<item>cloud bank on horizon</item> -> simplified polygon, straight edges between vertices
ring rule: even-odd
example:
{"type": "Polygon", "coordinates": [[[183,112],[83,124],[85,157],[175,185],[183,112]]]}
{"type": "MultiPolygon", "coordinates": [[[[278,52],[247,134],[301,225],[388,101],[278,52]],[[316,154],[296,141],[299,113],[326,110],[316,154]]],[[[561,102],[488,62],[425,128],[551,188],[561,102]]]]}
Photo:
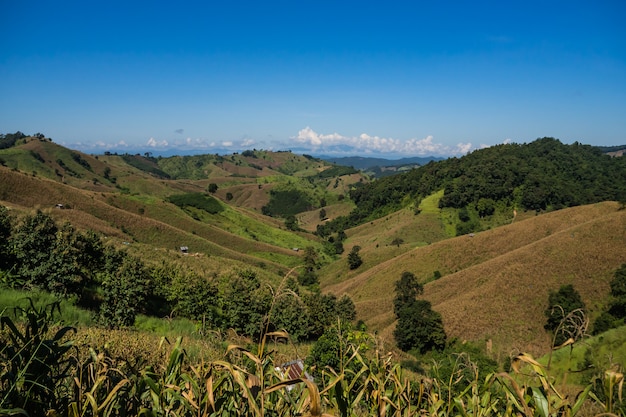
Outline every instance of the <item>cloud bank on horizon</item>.
{"type": "MultiPolygon", "coordinates": [[[[443,157],[460,156],[478,148],[483,148],[489,146],[482,144],[476,148],[469,142],[451,146],[436,142],[431,134],[423,139],[413,138],[404,140],[370,135],[364,132],[357,136],[348,136],[337,133],[324,134],[317,132],[308,126],[277,146],[276,142],[266,143],[247,137],[237,141],[228,140],[218,141],[187,137],[188,138],[161,139],[150,137],[143,146],[130,145],[124,140],[112,143],[101,141],[89,143],[80,142],[76,143],[69,143],[59,142],[65,146],[73,147],[82,151],[95,153],[108,151],[117,152],[135,152],[142,153],[147,152],[172,154],[209,153],[226,153],[239,152],[253,148],[272,150],[290,150],[297,153],[308,153],[318,155],[343,156],[368,155],[395,157],[422,156],[438,156],[443,157]]],[[[184,129],[178,129],[176,133],[181,134],[184,129]]]]}
{"type": "Polygon", "coordinates": [[[460,143],[453,147],[434,142],[434,137],[430,135],[422,139],[413,138],[404,140],[374,136],[364,133],[357,136],[345,136],[337,133],[327,134],[319,134],[308,126],[298,132],[298,135],[291,138],[303,147],[309,149],[314,153],[341,153],[376,154],[384,154],[410,156],[456,156],[465,154],[473,149],[472,143],[460,143]]]}

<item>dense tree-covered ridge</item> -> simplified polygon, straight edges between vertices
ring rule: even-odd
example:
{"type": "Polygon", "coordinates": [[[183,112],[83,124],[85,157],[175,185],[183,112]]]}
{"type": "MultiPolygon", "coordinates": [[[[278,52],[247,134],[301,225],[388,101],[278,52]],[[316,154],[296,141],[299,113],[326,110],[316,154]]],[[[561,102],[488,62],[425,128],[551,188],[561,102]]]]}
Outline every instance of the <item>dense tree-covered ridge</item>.
{"type": "Polygon", "coordinates": [[[358,207],[346,218],[338,219],[334,224],[340,229],[382,216],[411,203],[415,203],[438,190],[444,189],[444,195],[440,202],[440,207],[462,208],[470,206],[480,212],[483,207],[488,214],[489,206],[499,203],[509,207],[525,210],[538,210],[555,209],[609,200],[626,201],[626,159],[604,155],[598,148],[578,143],[567,145],[554,138],[542,138],[528,144],[504,144],[475,151],[463,157],[430,163],[407,173],[381,179],[353,190],[349,194],[358,207]]]}

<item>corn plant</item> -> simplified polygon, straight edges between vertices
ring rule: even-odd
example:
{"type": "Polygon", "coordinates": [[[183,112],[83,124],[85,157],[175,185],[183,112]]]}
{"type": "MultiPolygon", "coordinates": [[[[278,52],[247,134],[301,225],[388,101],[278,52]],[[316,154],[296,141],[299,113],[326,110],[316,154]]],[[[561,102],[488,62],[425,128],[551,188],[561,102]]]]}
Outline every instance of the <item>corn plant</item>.
{"type": "Polygon", "coordinates": [[[539,415],[543,417],[556,416],[575,416],[579,411],[589,396],[592,386],[591,384],[584,388],[573,401],[557,390],[546,368],[527,354],[521,354],[513,359],[511,366],[514,372],[525,377],[528,382],[520,385],[512,376],[502,373],[498,375],[505,388],[506,397],[514,411],[526,415],[539,415]]]}
{"type": "Polygon", "coordinates": [[[68,408],[68,416],[73,417],[123,415],[134,415],[129,412],[137,410],[133,405],[132,396],[125,395],[124,389],[130,385],[130,381],[120,370],[115,367],[112,359],[101,352],[97,353],[94,349],[90,347],[88,357],[85,361],[76,360],[76,366],[73,378],[73,396],[68,408]]]}
{"type": "Polygon", "coordinates": [[[591,395],[604,409],[605,413],[610,414],[616,413],[617,414],[624,415],[624,410],[619,408],[623,405],[623,395],[624,373],[611,369],[604,372],[603,387],[604,401],[601,401],[597,396],[592,393],[591,395]],[[614,403],[617,398],[618,404],[614,403]]]}
{"type": "Polygon", "coordinates": [[[51,325],[55,311],[60,312],[60,307],[58,301],[37,309],[29,298],[30,305],[26,308],[16,307],[13,316],[21,316],[25,324],[19,324],[3,313],[0,317],[0,328],[7,331],[7,339],[0,339],[0,414],[10,411],[43,415],[52,410],[62,409],[66,407],[68,387],[66,381],[74,367],[74,361],[67,354],[73,343],[65,338],[68,333],[76,331],[72,326],[61,327],[52,333],[51,325]]]}

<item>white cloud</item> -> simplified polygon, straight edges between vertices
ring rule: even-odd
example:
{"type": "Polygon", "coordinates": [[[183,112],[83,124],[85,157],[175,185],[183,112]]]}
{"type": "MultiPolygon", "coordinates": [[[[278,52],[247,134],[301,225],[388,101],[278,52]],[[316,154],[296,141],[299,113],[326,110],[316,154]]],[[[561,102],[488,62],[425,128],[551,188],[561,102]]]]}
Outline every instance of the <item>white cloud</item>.
{"type": "Polygon", "coordinates": [[[166,140],[158,141],[152,137],[147,141],[147,146],[150,147],[154,148],[157,147],[166,147],[168,146],[168,142],[166,140]]]}
{"type": "Polygon", "coordinates": [[[130,146],[123,140],[113,143],[107,143],[101,140],[96,140],[98,141],[88,143],[80,142],[67,143],[63,141],[58,143],[62,145],[68,147],[72,149],[76,149],[83,150],[87,152],[93,151],[117,149],[126,149],[130,146]]]}
{"type": "Polygon", "coordinates": [[[298,131],[298,135],[290,138],[305,147],[311,147],[314,152],[332,152],[342,147],[343,152],[415,155],[456,155],[465,154],[473,148],[471,143],[460,143],[453,147],[434,142],[433,136],[428,136],[422,139],[414,138],[403,140],[374,136],[364,133],[357,136],[344,136],[337,133],[327,134],[319,134],[309,127],[298,131]]]}

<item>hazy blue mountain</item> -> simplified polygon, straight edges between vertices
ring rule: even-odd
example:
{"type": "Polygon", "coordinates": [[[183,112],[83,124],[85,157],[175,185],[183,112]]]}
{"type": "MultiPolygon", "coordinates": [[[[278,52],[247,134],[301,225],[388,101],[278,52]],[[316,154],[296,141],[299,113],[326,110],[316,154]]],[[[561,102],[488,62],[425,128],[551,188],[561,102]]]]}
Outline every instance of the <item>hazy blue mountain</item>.
{"type": "Polygon", "coordinates": [[[384,167],[408,165],[424,165],[431,161],[436,161],[446,159],[444,158],[431,156],[427,157],[413,157],[397,159],[391,159],[368,157],[355,156],[347,157],[342,157],[320,156],[319,158],[326,161],[340,165],[347,166],[351,166],[356,169],[365,170],[375,167],[384,167]]]}

